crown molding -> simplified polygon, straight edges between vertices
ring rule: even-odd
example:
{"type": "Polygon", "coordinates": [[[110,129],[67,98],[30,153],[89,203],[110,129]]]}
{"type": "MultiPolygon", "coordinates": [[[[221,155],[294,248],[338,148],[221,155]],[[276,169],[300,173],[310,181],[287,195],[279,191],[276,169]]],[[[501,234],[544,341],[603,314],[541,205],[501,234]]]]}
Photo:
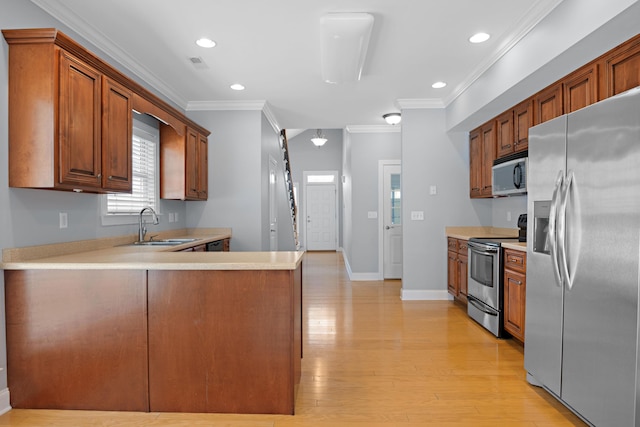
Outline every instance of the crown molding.
{"type": "Polygon", "coordinates": [[[184,109],[187,104],[187,100],[182,97],[171,87],[158,77],[150,70],[142,66],[133,58],[102,33],[89,25],[78,15],[60,0],[31,0],[34,4],[93,44],[128,70],[141,79],[144,83],[149,85],[181,108],[184,109]]]}
{"type": "Polygon", "coordinates": [[[401,133],[401,125],[351,125],[346,127],[346,131],[349,133],[401,133]]]}

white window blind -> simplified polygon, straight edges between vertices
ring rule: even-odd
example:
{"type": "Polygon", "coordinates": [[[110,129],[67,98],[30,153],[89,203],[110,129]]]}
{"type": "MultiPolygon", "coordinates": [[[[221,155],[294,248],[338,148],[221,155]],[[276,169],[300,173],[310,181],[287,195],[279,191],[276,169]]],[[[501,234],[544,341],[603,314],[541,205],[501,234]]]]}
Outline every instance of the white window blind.
{"type": "Polygon", "coordinates": [[[107,200],[107,215],[126,215],[137,214],[144,208],[149,206],[157,211],[157,192],[156,188],[157,178],[157,145],[153,136],[134,128],[134,133],[132,141],[132,194],[126,194],[122,193],[114,194],[109,194],[107,200]]]}

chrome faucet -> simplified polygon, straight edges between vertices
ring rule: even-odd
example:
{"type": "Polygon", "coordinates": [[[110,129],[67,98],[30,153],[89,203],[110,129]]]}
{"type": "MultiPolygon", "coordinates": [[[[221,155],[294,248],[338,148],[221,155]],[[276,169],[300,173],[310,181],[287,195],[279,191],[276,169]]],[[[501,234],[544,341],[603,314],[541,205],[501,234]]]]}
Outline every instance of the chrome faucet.
{"type": "Polygon", "coordinates": [[[139,240],[140,242],[144,241],[146,233],[147,233],[145,220],[144,222],[143,218],[143,214],[146,210],[150,210],[152,215],[154,225],[158,225],[159,224],[159,220],[157,215],[155,211],[150,207],[145,207],[140,211],[139,216],[139,240]]]}

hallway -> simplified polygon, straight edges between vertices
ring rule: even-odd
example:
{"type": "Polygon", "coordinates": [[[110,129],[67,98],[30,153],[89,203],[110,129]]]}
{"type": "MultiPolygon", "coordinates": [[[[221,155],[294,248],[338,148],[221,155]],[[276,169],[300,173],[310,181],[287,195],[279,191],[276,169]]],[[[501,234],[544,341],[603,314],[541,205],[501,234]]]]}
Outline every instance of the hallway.
{"type": "Polygon", "coordinates": [[[529,427],[584,426],[582,422],[546,393],[525,383],[522,346],[510,340],[498,340],[468,318],[461,306],[449,301],[400,301],[400,281],[349,282],[341,253],[329,252],[306,253],[303,266],[303,301],[304,352],[302,377],[297,396],[295,416],[265,415],[186,414],[32,410],[14,410],[0,417],[0,426],[197,426],[262,427],[315,426],[375,427],[390,426],[410,427],[425,426],[525,426],[529,427]]]}

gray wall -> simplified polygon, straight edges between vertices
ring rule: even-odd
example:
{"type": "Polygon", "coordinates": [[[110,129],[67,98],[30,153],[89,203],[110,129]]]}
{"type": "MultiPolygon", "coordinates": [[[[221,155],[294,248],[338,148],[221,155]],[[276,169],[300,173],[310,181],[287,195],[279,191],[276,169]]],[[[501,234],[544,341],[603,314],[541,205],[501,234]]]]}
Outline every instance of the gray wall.
{"type": "MultiPolygon", "coordinates": [[[[298,183],[298,204],[300,216],[299,230],[301,243],[305,242],[305,226],[306,222],[303,216],[305,212],[304,187],[304,171],[326,171],[333,170],[338,172],[338,180],[342,175],[343,133],[342,129],[323,129],[322,131],[328,141],[321,147],[316,147],[310,140],[316,133],[316,129],[305,131],[288,140],[293,180],[298,183]]],[[[337,208],[339,227],[338,246],[343,247],[343,208],[342,185],[338,183],[338,204],[337,208]]]]}
{"type": "Polygon", "coordinates": [[[378,263],[378,225],[381,215],[376,219],[368,219],[368,212],[373,211],[378,212],[378,169],[380,160],[401,160],[401,136],[400,132],[366,133],[348,133],[347,154],[347,161],[343,170],[345,181],[343,193],[345,217],[345,242],[350,241],[345,247],[345,258],[351,271],[356,274],[377,274],[381,269],[378,263]]]}
{"type": "Polygon", "coordinates": [[[491,220],[490,204],[483,201],[477,203],[469,198],[468,151],[468,136],[464,132],[447,134],[445,127],[445,111],[441,109],[406,109],[402,111],[402,128],[403,261],[402,299],[425,298],[446,298],[446,246],[445,227],[459,225],[471,226],[484,224],[488,225],[491,220]],[[410,216],[411,211],[424,211],[425,221],[411,221],[410,216]],[[436,185],[437,195],[429,195],[429,188],[436,185]]]}

